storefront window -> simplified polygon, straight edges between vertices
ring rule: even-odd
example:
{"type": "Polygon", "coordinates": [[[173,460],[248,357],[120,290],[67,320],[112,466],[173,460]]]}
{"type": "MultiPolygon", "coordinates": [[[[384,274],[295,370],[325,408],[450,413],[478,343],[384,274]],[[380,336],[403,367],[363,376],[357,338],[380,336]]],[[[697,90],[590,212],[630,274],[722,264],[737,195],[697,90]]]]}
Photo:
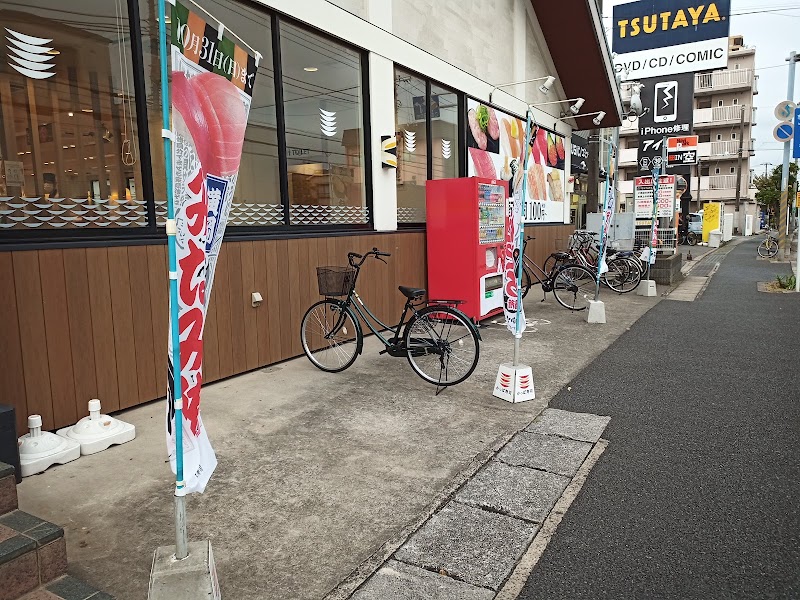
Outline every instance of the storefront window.
{"type": "Polygon", "coordinates": [[[281,49],[281,70],[286,137],[290,225],[364,224],[368,222],[365,181],[361,55],[353,50],[283,21],[280,27],[281,49]]]}
{"type": "MultiPolygon", "coordinates": [[[[246,129],[240,168],[228,222],[228,226],[266,226],[283,224],[284,216],[280,193],[280,171],[272,50],[271,18],[269,14],[233,0],[206,0],[202,7],[224,24],[227,29],[262,54],[253,90],[253,99],[246,129]]],[[[145,75],[148,103],[148,114],[153,164],[154,190],[158,225],[163,226],[166,218],[166,190],[161,122],[160,78],[155,0],[140,0],[140,12],[145,59],[145,75]]]]}
{"type": "Polygon", "coordinates": [[[430,103],[432,140],[432,179],[453,178],[458,176],[458,94],[434,84],[431,87],[430,103]]]}
{"type": "Polygon", "coordinates": [[[127,1],[82,0],[79,11],[73,4],[62,0],[30,0],[23,2],[0,2],[0,21],[3,27],[5,55],[0,66],[0,230],[142,227],[148,225],[147,205],[143,197],[133,84],[127,1]]]}
{"type": "Polygon", "coordinates": [[[397,153],[397,217],[399,223],[425,223],[425,183],[428,177],[427,140],[427,92],[426,81],[396,68],[395,73],[395,98],[397,153]]]}

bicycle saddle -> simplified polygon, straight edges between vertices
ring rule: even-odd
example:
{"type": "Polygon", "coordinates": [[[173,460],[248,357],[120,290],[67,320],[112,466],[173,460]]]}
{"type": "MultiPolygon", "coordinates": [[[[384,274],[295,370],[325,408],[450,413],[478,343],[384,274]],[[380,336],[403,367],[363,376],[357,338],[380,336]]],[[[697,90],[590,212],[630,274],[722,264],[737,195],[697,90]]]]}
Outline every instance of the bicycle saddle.
{"type": "Polygon", "coordinates": [[[566,252],[562,252],[558,251],[560,252],[555,252],[551,254],[551,256],[558,260],[564,260],[570,258],[570,254],[566,252]]]}
{"type": "Polygon", "coordinates": [[[415,300],[423,297],[426,293],[425,289],[403,286],[401,284],[398,288],[401,293],[411,300],[415,300]]]}

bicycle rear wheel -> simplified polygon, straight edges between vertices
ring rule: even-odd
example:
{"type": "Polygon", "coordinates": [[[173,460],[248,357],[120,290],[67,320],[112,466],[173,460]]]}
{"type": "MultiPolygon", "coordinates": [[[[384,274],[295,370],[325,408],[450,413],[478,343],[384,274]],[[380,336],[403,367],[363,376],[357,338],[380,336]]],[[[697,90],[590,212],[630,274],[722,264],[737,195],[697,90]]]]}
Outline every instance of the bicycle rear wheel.
{"type": "Polygon", "coordinates": [[[575,265],[570,265],[559,270],[553,280],[553,293],[559,304],[571,310],[581,311],[587,308],[590,300],[594,299],[596,284],[595,275],[583,266],[575,265]]]}
{"type": "Polygon", "coordinates": [[[474,327],[467,317],[458,310],[444,306],[429,306],[416,313],[406,325],[404,333],[404,342],[410,367],[424,380],[439,386],[450,386],[460,383],[470,376],[477,366],[480,351],[478,336],[474,327]]]}
{"type": "Polygon", "coordinates": [[[605,282],[609,288],[621,294],[629,292],[636,289],[641,279],[641,274],[638,267],[634,262],[627,258],[621,258],[608,262],[609,272],[604,274],[605,282]]]}
{"type": "Polygon", "coordinates": [[[532,280],[531,275],[526,265],[523,265],[522,284],[522,298],[525,298],[532,285],[532,280]]]}
{"type": "Polygon", "coordinates": [[[690,232],[687,236],[687,241],[690,246],[694,246],[695,245],[700,241],[700,237],[697,233],[693,232],[690,232]]]}
{"type": "Polygon", "coordinates": [[[340,372],[352,365],[360,351],[363,341],[363,335],[359,323],[350,310],[341,301],[326,299],[316,303],[309,308],[301,321],[301,342],[305,354],[316,367],[327,372],[340,372]]]}

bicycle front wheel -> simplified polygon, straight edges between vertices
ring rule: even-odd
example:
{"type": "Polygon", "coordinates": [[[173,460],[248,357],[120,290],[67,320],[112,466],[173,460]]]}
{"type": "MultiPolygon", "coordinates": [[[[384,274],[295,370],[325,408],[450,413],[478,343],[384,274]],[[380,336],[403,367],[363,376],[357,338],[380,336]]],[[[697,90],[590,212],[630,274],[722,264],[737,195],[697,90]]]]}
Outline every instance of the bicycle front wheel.
{"type": "Polygon", "coordinates": [[[579,311],[588,308],[589,301],[594,299],[596,284],[595,275],[584,267],[577,265],[571,265],[560,269],[553,279],[553,293],[559,304],[571,310],[579,311]]]}
{"type": "Polygon", "coordinates": [[[359,324],[351,311],[340,301],[326,299],[311,306],[303,317],[301,324],[301,341],[304,352],[311,362],[320,369],[327,372],[340,372],[351,366],[356,359],[363,342],[363,335],[359,324]]]}
{"type": "Polygon", "coordinates": [[[694,246],[695,245],[700,241],[699,237],[700,237],[697,233],[693,232],[690,232],[687,237],[687,241],[690,246],[694,246]]]}
{"type": "Polygon", "coordinates": [[[530,289],[532,285],[532,278],[527,266],[523,265],[522,284],[522,298],[525,298],[530,289]]]}
{"type": "Polygon", "coordinates": [[[475,328],[466,316],[458,310],[444,306],[429,306],[416,313],[406,325],[404,333],[404,343],[409,363],[413,370],[424,380],[439,386],[451,386],[463,381],[473,373],[479,360],[479,340],[475,328]]]}
{"type": "Polygon", "coordinates": [[[612,290],[621,293],[627,279],[631,277],[630,272],[632,267],[621,259],[607,261],[608,271],[601,276],[601,282],[612,290]]]}

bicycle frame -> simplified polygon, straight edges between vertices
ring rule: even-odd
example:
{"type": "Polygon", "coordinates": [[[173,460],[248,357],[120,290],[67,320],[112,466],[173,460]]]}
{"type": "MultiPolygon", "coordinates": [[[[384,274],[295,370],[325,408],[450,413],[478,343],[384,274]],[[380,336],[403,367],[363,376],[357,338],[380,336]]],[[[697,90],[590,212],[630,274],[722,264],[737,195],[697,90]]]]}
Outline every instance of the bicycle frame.
{"type": "Polygon", "coordinates": [[[400,320],[396,325],[388,325],[375,316],[361,298],[354,288],[343,305],[354,308],[357,314],[370,330],[382,343],[387,349],[396,346],[396,343],[392,343],[391,338],[387,339],[381,333],[381,331],[390,331],[393,335],[393,339],[399,342],[401,331],[403,326],[406,322],[406,316],[410,310],[413,316],[417,311],[409,298],[406,302],[400,320]],[[379,325],[380,329],[375,327],[370,319],[379,325]]]}

